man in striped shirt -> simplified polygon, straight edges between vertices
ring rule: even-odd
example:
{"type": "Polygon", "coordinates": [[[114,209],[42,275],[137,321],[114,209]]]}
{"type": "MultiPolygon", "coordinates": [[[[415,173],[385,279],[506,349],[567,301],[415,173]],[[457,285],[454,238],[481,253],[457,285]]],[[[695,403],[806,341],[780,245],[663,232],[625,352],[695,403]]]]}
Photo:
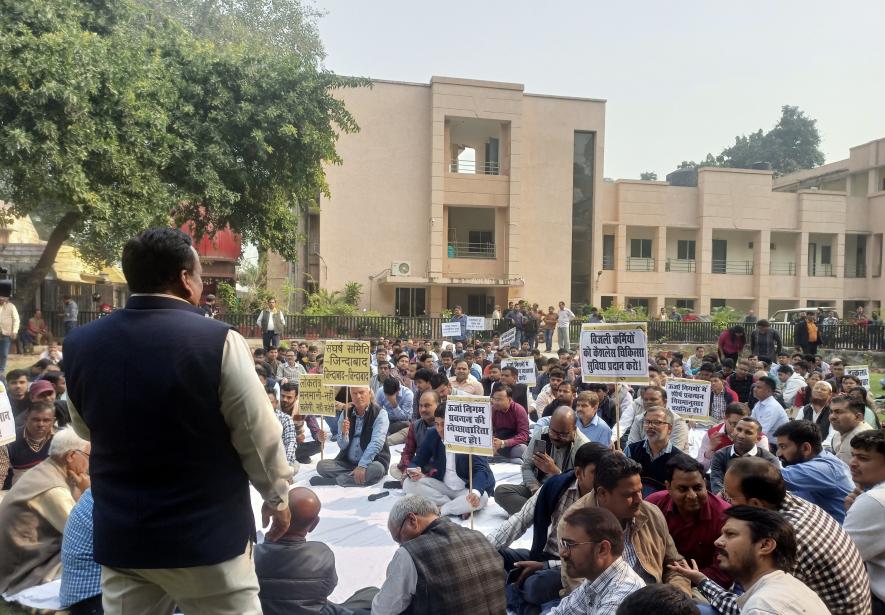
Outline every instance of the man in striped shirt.
{"type": "Polygon", "coordinates": [[[559,551],[564,566],[570,576],[585,579],[578,588],[566,597],[551,611],[551,615],[588,615],[614,612],[622,601],[631,593],[645,586],[645,581],[621,558],[625,543],[620,523],[613,513],[603,507],[573,509],[565,516],[560,526],[559,551]]]}

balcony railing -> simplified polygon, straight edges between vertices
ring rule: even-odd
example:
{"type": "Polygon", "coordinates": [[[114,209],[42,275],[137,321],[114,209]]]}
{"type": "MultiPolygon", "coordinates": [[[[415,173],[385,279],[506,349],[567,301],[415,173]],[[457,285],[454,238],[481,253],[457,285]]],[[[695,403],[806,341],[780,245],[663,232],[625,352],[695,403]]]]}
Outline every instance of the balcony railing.
{"type": "Polygon", "coordinates": [[[627,257],[626,262],[626,271],[637,271],[650,272],[655,270],[655,258],[637,257],[627,257]]]}
{"type": "Polygon", "coordinates": [[[614,258],[611,256],[603,256],[602,265],[602,270],[614,270],[614,258]]]}
{"type": "Polygon", "coordinates": [[[451,173],[490,175],[500,175],[500,163],[495,161],[486,161],[478,163],[474,161],[452,161],[449,168],[451,173]]]}
{"type": "Polygon", "coordinates": [[[845,269],[844,278],[866,278],[866,268],[865,263],[857,263],[853,265],[846,265],[845,269]]]}
{"type": "Polygon", "coordinates": [[[690,260],[686,259],[674,259],[668,258],[666,262],[666,271],[679,272],[696,272],[696,261],[693,259],[690,260]]]}
{"type": "Polygon", "coordinates": [[[808,275],[812,277],[835,277],[835,275],[832,264],[824,264],[810,263],[809,268],[808,275]]]}
{"type": "Polygon", "coordinates": [[[716,274],[753,275],[753,261],[740,261],[722,260],[714,259],[711,263],[711,273],[716,274]]]}
{"type": "Polygon", "coordinates": [[[447,254],[448,258],[496,259],[495,243],[479,242],[448,242],[448,250],[447,254]]]}
{"type": "Polygon", "coordinates": [[[772,262],[770,265],[769,275],[797,276],[796,265],[794,262],[772,262]]]}

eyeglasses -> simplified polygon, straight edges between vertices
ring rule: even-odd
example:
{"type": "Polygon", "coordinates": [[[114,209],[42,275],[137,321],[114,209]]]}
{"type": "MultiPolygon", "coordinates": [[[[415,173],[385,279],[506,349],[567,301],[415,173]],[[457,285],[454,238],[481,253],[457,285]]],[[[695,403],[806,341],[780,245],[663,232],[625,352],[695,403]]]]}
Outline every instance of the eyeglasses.
{"type": "Polygon", "coordinates": [[[561,439],[568,439],[573,434],[570,432],[562,432],[548,427],[548,432],[553,435],[561,439]]]}
{"type": "Polygon", "coordinates": [[[559,549],[561,554],[569,555],[573,547],[574,547],[586,544],[594,544],[602,541],[588,541],[576,542],[568,541],[564,539],[560,539],[558,542],[559,549]]]}
{"type": "Polygon", "coordinates": [[[652,420],[643,420],[643,425],[645,426],[649,426],[658,427],[663,425],[667,425],[670,424],[666,421],[652,420]]]}
{"type": "Polygon", "coordinates": [[[394,535],[394,540],[397,544],[401,544],[401,535],[403,528],[409,517],[407,514],[406,516],[401,523],[395,536],[394,535]]]}
{"type": "Polygon", "coordinates": [[[86,453],[85,451],[80,450],[76,450],[73,452],[79,453],[87,457],[88,458],[90,457],[90,453],[86,453]]]}

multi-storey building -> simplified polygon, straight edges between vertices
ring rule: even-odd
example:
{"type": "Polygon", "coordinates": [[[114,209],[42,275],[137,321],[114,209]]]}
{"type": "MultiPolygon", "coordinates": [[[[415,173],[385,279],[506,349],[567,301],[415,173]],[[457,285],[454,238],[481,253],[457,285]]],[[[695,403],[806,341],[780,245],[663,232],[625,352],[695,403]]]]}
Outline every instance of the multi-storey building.
{"type": "Polygon", "coordinates": [[[459,303],[470,314],[490,314],[494,305],[521,298],[547,305],[563,300],[573,305],[643,305],[651,314],[671,305],[705,314],[723,304],[764,316],[777,310],[812,305],[832,305],[845,314],[860,305],[877,310],[884,290],[881,271],[885,208],[885,139],[852,148],[848,159],[775,179],[769,170],[701,168],[693,182],[602,180],[605,101],[530,94],[515,84],[435,77],[427,84],[376,81],[374,87],[341,91],[342,98],[362,129],[341,137],[337,148],[344,162],[326,169],[331,195],[307,216],[301,259],[295,264],[271,263],[270,276],[306,288],[342,289],[348,280],[362,283],[364,308],[403,315],[433,314],[459,303]]]}

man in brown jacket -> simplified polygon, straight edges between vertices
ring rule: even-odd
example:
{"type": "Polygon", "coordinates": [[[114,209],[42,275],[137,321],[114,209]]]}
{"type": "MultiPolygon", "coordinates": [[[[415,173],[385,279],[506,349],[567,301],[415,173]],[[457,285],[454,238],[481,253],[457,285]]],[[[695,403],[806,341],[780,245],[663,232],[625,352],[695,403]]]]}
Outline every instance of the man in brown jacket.
{"type": "Polygon", "coordinates": [[[90,444],[77,436],[71,428],[64,428],[55,435],[50,445],[48,458],[30,470],[14,485],[0,504],[0,593],[14,593],[52,580],[58,576],[61,566],[61,543],[67,517],[82,492],[89,487],[89,460],[90,444]]]}
{"type": "MultiPolygon", "coordinates": [[[[624,551],[622,556],[632,569],[649,584],[663,582],[674,586],[691,597],[691,587],[687,579],[669,571],[667,564],[685,559],[677,552],[665,519],[659,508],[642,500],[641,465],[618,452],[613,452],[604,456],[597,465],[593,491],[580,498],[568,510],[598,506],[609,510],[619,519],[624,530],[624,551]]],[[[583,579],[568,577],[563,567],[562,580],[566,595],[577,588],[583,579]]]]}

